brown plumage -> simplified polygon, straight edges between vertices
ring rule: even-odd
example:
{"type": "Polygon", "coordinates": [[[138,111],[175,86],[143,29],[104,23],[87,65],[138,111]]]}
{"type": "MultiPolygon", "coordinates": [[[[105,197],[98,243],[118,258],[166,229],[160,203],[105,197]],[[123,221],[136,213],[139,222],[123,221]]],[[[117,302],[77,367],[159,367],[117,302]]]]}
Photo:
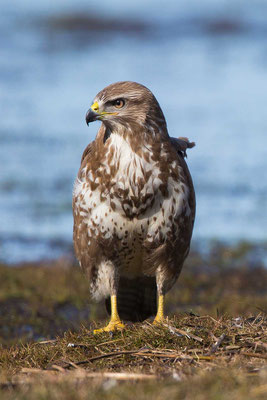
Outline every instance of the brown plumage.
{"type": "Polygon", "coordinates": [[[109,296],[117,296],[118,313],[125,320],[140,321],[156,313],[156,295],[162,296],[172,287],[178,277],[189,250],[195,215],[195,198],[192,180],[184,158],[187,150],[195,145],[186,138],[169,138],[165,118],[157,101],[151,92],[145,87],[134,82],[118,82],[103,89],[95,98],[94,103],[86,116],[87,123],[98,119],[103,121],[95,139],[84,151],[73,194],[74,236],[74,248],[81,266],[89,280],[91,293],[94,298],[106,297],[107,308],[110,309],[109,296]]]}

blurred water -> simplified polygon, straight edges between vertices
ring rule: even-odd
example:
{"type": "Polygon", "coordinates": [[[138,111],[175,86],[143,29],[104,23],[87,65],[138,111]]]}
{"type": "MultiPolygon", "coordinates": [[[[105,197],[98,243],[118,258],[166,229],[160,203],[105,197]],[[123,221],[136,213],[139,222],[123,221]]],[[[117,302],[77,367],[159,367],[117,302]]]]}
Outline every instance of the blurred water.
{"type": "Polygon", "coordinates": [[[197,197],[197,215],[194,237],[197,241],[215,238],[228,241],[249,240],[259,242],[267,240],[267,183],[266,179],[267,159],[267,115],[266,111],[267,89],[267,3],[263,0],[202,0],[170,1],[163,7],[160,1],[137,1],[125,4],[122,0],[110,2],[104,0],[96,5],[87,1],[17,1],[1,0],[0,31],[0,259],[10,262],[55,257],[71,249],[72,231],[71,197],[73,185],[83,149],[94,137],[98,127],[96,123],[87,128],[84,119],[85,113],[96,93],[109,83],[120,80],[133,80],[144,84],[150,88],[159,100],[168,122],[169,132],[172,136],[187,136],[198,145],[188,152],[188,163],[194,180],[197,197]],[[92,18],[83,29],[78,29],[80,17],[92,18]],[[72,30],[68,24],[62,16],[72,16],[72,30]],[[126,19],[129,29],[122,28],[126,19]]]}

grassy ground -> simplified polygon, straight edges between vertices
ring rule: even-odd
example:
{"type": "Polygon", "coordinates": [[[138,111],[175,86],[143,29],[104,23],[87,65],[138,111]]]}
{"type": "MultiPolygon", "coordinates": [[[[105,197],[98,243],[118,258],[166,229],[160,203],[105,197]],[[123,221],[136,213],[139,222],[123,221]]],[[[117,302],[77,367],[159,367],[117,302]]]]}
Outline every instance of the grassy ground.
{"type": "Polygon", "coordinates": [[[91,305],[88,301],[88,285],[78,268],[66,260],[36,265],[26,265],[14,267],[0,266],[0,341],[0,395],[1,399],[105,399],[129,398],[208,399],[265,399],[267,395],[267,270],[263,268],[260,261],[255,262],[255,249],[244,243],[234,248],[215,245],[205,258],[193,250],[176,287],[169,293],[167,305],[169,320],[165,326],[153,326],[149,320],[141,324],[129,324],[123,333],[92,335],[92,329],[101,325],[106,317],[103,304],[91,305]]]}

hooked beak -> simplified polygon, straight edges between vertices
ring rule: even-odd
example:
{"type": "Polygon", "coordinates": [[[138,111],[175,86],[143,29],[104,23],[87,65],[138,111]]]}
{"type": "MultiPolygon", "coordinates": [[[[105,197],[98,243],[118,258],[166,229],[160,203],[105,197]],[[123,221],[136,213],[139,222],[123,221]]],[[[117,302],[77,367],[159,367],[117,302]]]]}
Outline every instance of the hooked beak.
{"type": "Polygon", "coordinates": [[[105,111],[99,112],[99,105],[97,101],[96,102],[92,104],[92,105],[86,114],[86,122],[88,126],[89,124],[89,123],[100,119],[102,121],[105,116],[112,115],[116,115],[119,113],[115,112],[107,112],[105,111]]]}
{"type": "Polygon", "coordinates": [[[87,112],[86,115],[85,120],[86,118],[86,124],[89,125],[89,123],[97,120],[101,115],[100,113],[99,115],[99,107],[98,102],[95,102],[90,108],[87,112]]]}
{"type": "Polygon", "coordinates": [[[100,115],[92,110],[93,109],[89,109],[87,113],[86,114],[85,120],[86,118],[86,123],[88,126],[90,122],[96,121],[99,117],[100,115]]]}

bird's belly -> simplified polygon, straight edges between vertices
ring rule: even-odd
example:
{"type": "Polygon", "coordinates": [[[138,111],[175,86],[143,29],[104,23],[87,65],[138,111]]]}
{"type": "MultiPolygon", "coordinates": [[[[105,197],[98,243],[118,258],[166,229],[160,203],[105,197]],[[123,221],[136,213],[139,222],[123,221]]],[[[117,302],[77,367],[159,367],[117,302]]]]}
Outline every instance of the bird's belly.
{"type": "Polygon", "coordinates": [[[100,207],[96,207],[88,221],[88,237],[97,237],[99,236],[105,240],[112,242],[114,245],[114,253],[117,267],[119,268],[121,276],[126,276],[129,278],[133,278],[142,275],[143,265],[143,260],[145,251],[143,247],[143,242],[145,241],[147,233],[147,228],[144,223],[139,221],[136,219],[130,219],[126,217],[119,212],[114,211],[110,211],[110,207],[102,204],[100,207]]]}

